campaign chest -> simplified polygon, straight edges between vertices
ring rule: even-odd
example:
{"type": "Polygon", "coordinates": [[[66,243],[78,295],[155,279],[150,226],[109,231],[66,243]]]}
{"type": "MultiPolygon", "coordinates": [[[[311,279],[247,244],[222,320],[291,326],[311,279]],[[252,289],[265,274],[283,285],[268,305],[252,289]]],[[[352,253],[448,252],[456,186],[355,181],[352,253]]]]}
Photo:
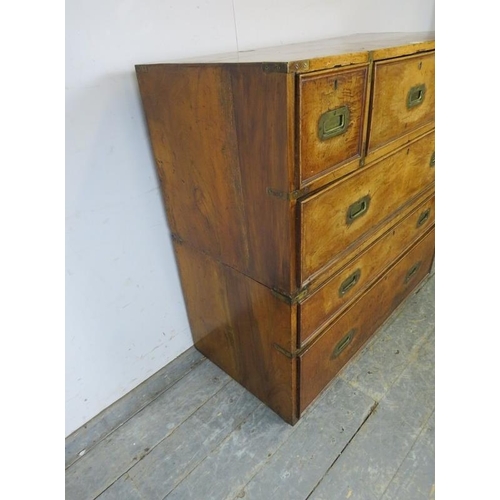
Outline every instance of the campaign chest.
{"type": "Polygon", "coordinates": [[[339,371],[429,273],[434,257],[434,33],[392,34],[387,33],[344,37],[218,56],[177,63],[136,65],[136,72],[166,210],[193,339],[196,348],[292,425],[339,371]]]}

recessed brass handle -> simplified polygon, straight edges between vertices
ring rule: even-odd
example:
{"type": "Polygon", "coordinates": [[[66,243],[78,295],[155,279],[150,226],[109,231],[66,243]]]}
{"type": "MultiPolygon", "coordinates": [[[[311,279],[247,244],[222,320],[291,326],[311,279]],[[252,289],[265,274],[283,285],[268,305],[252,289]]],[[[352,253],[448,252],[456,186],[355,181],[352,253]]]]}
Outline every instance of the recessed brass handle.
{"type": "Polygon", "coordinates": [[[347,224],[351,224],[352,222],[366,213],[369,207],[371,199],[370,195],[366,195],[351,205],[350,205],[348,209],[346,218],[347,224]]]}
{"type": "Polygon", "coordinates": [[[351,342],[356,332],[356,328],[353,328],[345,335],[340,340],[335,347],[333,352],[331,356],[332,359],[338,357],[343,351],[351,342]]]}
{"type": "Polygon", "coordinates": [[[420,214],[420,215],[417,222],[417,228],[421,226],[429,219],[430,213],[430,208],[420,214]]]}
{"type": "Polygon", "coordinates": [[[362,270],[358,269],[352,273],[346,280],[344,280],[339,289],[339,296],[341,297],[343,296],[352,288],[359,282],[361,271],[362,270]]]}
{"type": "Polygon", "coordinates": [[[323,141],[342,134],[346,131],[349,123],[350,115],[349,110],[347,106],[343,106],[341,107],[327,111],[320,116],[318,124],[318,129],[319,139],[323,141]]]}
{"type": "Polygon", "coordinates": [[[421,104],[424,100],[425,95],[426,91],[426,84],[420,84],[411,88],[408,93],[407,98],[407,108],[412,108],[421,104]]]}
{"type": "Polygon", "coordinates": [[[430,163],[430,167],[435,167],[435,152],[433,152],[431,156],[430,163]]]}
{"type": "Polygon", "coordinates": [[[404,283],[407,284],[416,274],[420,267],[421,263],[421,261],[415,263],[409,270],[406,275],[404,283]]]}

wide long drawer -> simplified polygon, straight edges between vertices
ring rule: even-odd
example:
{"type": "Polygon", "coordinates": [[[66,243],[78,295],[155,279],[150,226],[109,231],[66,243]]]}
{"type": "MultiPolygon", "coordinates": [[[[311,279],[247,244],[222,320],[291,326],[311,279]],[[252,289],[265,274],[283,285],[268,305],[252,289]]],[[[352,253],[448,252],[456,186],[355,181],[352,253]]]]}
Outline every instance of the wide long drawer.
{"type": "Polygon", "coordinates": [[[363,291],[409,247],[415,240],[423,235],[434,222],[434,194],[416,206],[412,206],[404,218],[386,232],[360,254],[342,268],[311,295],[298,305],[299,311],[299,347],[309,340],[311,336],[331,322],[338,311],[354,299],[363,291]]]}
{"type": "Polygon", "coordinates": [[[299,281],[303,283],[324,268],[328,263],[337,259],[341,253],[350,252],[366,237],[373,233],[413,199],[434,182],[434,131],[409,144],[395,153],[331,186],[302,201],[299,205],[301,230],[300,253],[300,276],[299,281]]]}
{"type": "Polygon", "coordinates": [[[404,256],[346,311],[307,349],[300,355],[300,413],[304,410],[319,394],[329,382],[408,295],[430,270],[434,253],[434,227],[429,233],[407,252],[404,256]]]}

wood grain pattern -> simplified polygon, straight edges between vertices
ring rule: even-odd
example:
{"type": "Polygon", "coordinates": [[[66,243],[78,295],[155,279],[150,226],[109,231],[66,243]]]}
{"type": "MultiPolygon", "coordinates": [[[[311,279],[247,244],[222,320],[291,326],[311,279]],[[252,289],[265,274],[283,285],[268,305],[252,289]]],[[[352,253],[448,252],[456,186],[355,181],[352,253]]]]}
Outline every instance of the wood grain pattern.
{"type": "Polygon", "coordinates": [[[379,225],[387,222],[390,217],[427,186],[431,185],[434,179],[434,169],[429,166],[430,159],[434,149],[434,133],[430,133],[402,149],[365,169],[358,171],[337,183],[308,198],[300,203],[301,219],[301,281],[304,282],[341,253],[353,250],[356,244],[379,225]],[[366,196],[370,196],[370,203],[365,213],[350,224],[346,219],[347,212],[352,205],[366,196]]]}
{"type": "MultiPolygon", "coordinates": [[[[318,361],[322,373],[309,382],[311,345],[315,346],[375,285],[381,290],[379,299],[369,306],[382,311],[373,324],[392,310],[387,301],[392,291],[384,288],[389,275],[384,274],[433,223],[434,168],[429,163],[434,150],[433,33],[361,35],[201,59],[187,63],[137,65],[136,72],[172,237],[195,347],[287,421],[294,425],[302,412],[314,394],[336,372],[318,361]],[[424,101],[410,110],[401,108],[401,94],[405,107],[409,88],[423,81],[427,85],[424,101]],[[339,287],[358,269],[361,274],[351,291],[339,295],[339,287]],[[433,210],[418,229],[415,220],[426,203],[433,210]],[[326,112],[345,106],[350,110],[345,120],[326,112]],[[320,116],[326,118],[323,133],[319,132],[320,116]],[[299,356],[306,371],[299,374],[299,356]],[[348,123],[346,132],[334,129],[348,123]]],[[[374,319],[359,312],[363,324],[374,319]]],[[[346,352],[353,352],[360,341],[356,339],[346,352]]]]}
{"type": "Polygon", "coordinates": [[[366,166],[376,162],[380,159],[386,156],[392,152],[399,149],[432,131],[435,129],[435,124],[433,120],[432,122],[423,125],[393,140],[389,143],[381,146],[376,149],[367,152],[364,158],[366,166]]]}
{"type": "Polygon", "coordinates": [[[264,48],[240,52],[235,52],[184,59],[178,62],[189,63],[238,63],[242,64],[257,62],[288,62],[287,70],[299,73],[320,70],[334,67],[368,62],[370,55],[375,60],[401,56],[434,49],[434,32],[423,32],[403,33],[370,33],[356,34],[333,38],[264,48]],[[303,61],[309,62],[307,68],[301,67],[296,69],[294,63],[303,61]]]}
{"type": "Polygon", "coordinates": [[[306,181],[314,177],[327,172],[350,160],[361,157],[363,124],[366,94],[368,66],[364,66],[353,69],[319,72],[299,77],[299,113],[298,128],[299,152],[301,179],[301,185],[306,181]],[[318,123],[321,116],[325,113],[345,106],[349,109],[349,121],[346,130],[342,134],[323,140],[318,135],[318,123]]]}
{"type": "Polygon", "coordinates": [[[404,218],[397,224],[393,226],[371,245],[340,270],[311,295],[298,305],[299,323],[299,346],[305,345],[315,333],[324,328],[335,318],[336,314],[352,301],[362,292],[382,273],[419,237],[434,223],[434,196],[410,208],[404,218]],[[350,286],[344,294],[341,290],[344,283],[347,287],[349,278],[354,285],[350,286]],[[352,277],[359,272],[359,276],[354,282],[352,277]]]}
{"type": "Polygon", "coordinates": [[[294,117],[294,80],[291,75],[263,73],[261,65],[163,65],[137,66],[137,75],[171,231],[175,237],[225,263],[265,285],[289,292],[294,288],[293,219],[294,204],[268,194],[267,188],[286,193],[293,190],[294,180],[293,128],[287,117],[289,112],[294,117]]]}
{"type": "Polygon", "coordinates": [[[234,108],[235,131],[237,135],[238,153],[237,163],[240,171],[242,199],[245,209],[245,223],[250,258],[246,266],[240,266],[238,270],[269,287],[291,294],[295,289],[295,200],[288,201],[268,194],[268,188],[285,193],[293,191],[295,183],[294,143],[295,131],[294,123],[295,109],[295,80],[293,75],[267,74],[262,72],[261,65],[231,66],[231,79],[234,108]]]}
{"type": "Polygon", "coordinates": [[[286,304],[274,296],[268,288],[184,244],[174,243],[189,320],[196,348],[276,412],[286,421],[293,424],[297,418],[296,395],[296,360],[286,356],[275,348],[275,344],[291,353],[296,343],[296,305],[286,304]]]}
{"type": "Polygon", "coordinates": [[[428,54],[418,55],[392,60],[376,62],[374,68],[374,83],[372,97],[373,101],[369,137],[369,150],[373,150],[427,123],[434,121],[435,92],[435,56],[433,52],[428,54]],[[413,87],[421,84],[425,85],[425,93],[421,103],[413,107],[407,108],[408,94],[413,87]]]}
{"type": "Polygon", "coordinates": [[[300,405],[301,413],[313,401],[329,382],[368,339],[383,323],[394,309],[402,302],[429,272],[434,253],[434,228],[428,234],[413,247],[385,274],[322,334],[300,357],[300,405]],[[349,332],[352,332],[352,339],[337,356],[335,350],[349,332]],[[417,270],[409,277],[410,270],[418,264],[417,270]]]}

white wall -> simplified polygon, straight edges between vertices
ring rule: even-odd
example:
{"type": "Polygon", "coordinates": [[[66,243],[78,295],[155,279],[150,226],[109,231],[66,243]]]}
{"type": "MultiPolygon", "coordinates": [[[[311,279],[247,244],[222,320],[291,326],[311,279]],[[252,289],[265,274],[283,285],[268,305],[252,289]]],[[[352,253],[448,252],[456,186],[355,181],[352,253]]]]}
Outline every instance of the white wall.
{"type": "Polygon", "coordinates": [[[425,31],[434,29],[434,0],[196,0],[66,0],[66,197],[67,215],[66,250],[66,434],[69,434],[187,349],[192,343],[141,107],[134,72],[135,63],[164,62],[186,57],[253,48],[360,32],[391,31],[425,31]]]}

